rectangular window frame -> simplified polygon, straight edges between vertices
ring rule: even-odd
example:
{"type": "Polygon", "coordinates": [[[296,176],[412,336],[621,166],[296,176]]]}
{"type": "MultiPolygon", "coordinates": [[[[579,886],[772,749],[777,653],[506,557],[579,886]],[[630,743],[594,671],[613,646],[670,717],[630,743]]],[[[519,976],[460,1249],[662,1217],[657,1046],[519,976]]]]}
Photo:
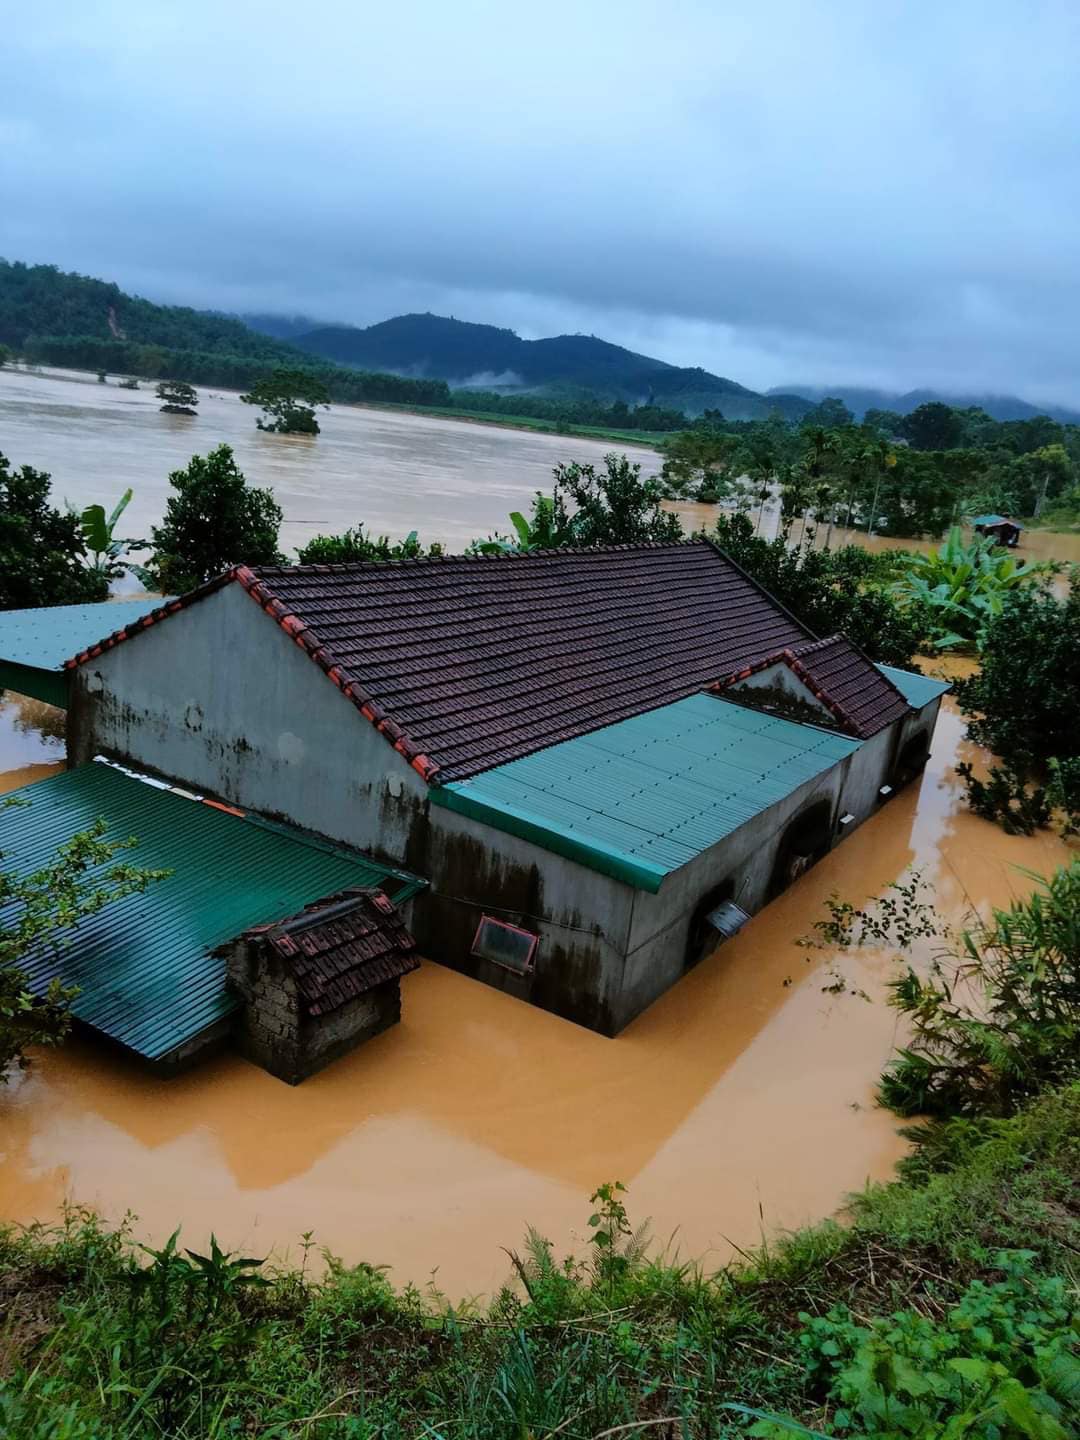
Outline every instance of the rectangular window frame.
{"type": "Polygon", "coordinates": [[[472,943],[470,954],[515,975],[526,976],[534,974],[536,953],[540,942],[540,934],[507,922],[499,917],[482,913],[472,943]],[[508,963],[478,949],[483,929],[489,924],[527,938],[531,942],[523,967],[508,963]]]}

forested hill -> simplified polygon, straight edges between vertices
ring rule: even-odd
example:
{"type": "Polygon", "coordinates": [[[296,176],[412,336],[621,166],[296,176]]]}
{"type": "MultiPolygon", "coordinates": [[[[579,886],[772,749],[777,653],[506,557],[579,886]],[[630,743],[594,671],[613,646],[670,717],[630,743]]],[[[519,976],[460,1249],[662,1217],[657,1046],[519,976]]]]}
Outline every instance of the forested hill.
{"type": "Polygon", "coordinates": [[[291,338],[298,348],[339,363],[444,380],[454,386],[476,386],[505,393],[517,390],[586,390],[605,399],[656,405],[694,415],[709,409],[720,409],[727,419],[759,419],[776,410],[795,420],[812,408],[812,403],[799,397],[781,395],[763,396],[735,382],[700,369],[677,367],[588,335],[566,335],[529,341],[509,330],[430,314],[409,314],[364,328],[328,325],[291,338]]]}
{"type": "Polygon", "coordinates": [[[30,265],[0,261],[0,342],[22,351],[31,337],[81,337],[103,341],[124,341],[172,349],[276,361],[300,359],[296,351],[279,340],[260,334],[236,318],[177,306],[162,306],[126,294],[114,283],[62,271],[51,265],[30,265]]]}
{"type": "Polygon", "coordinates": [[[1036,405],[1011,395],[980,393],[955,394],[926,389],[917,389],[902,393],[862,387],[832,386],[796,386],[790,388],[798,395],[816,404],[828,397],[839,398],[849,408],[857,420],[861,420],[868,409],[908,415],[924,404],[941,403],[958,410],[979,409],[997,421],[1013,421],[1031,419],[1045,414],[1062,424],[1080,424],[1080,412],[1066,407],[1049,404],[1036,405]]]}

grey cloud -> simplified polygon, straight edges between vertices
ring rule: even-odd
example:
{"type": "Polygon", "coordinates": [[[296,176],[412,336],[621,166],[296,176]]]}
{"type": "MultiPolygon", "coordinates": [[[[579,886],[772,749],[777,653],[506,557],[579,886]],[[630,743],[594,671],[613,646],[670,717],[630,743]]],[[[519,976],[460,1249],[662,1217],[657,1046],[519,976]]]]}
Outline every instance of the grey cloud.
{"type": "Polygon", "coordinates": [[[176,5],[60,0],[10,25],[0,110],[1,251],[109,276],[154,298],[239,308],[278,308],[363,323],[423,307],[539,333],[579,329],[761,386],[801,380],[1014,391],[1047,400],[1074,401],[1080,286],[1074,268],[1080,233],[1076,154],[1080,99],[1072,79],[1080,43],[1080,12],[1071,0],[835,1],[819,6],[796,0],[600,0],[589,6],[554,0],[538,13],[477,0],[451,7],[420,0],[391,9],[342,0],[176,5]]]}

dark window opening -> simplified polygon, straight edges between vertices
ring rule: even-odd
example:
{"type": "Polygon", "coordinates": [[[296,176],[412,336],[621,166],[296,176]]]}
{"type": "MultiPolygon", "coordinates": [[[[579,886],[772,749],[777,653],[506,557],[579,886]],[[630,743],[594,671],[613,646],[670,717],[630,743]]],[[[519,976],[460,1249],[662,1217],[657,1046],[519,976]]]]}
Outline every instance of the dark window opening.
{"type": "Polygon", "coordinates": [[[790,823],[783,835],[777,853],[769,888],[769,897],[773,898],[785,890],[830,850],[833,836],[831,800],[823,800],[813,805],[790,823]]]}
{"type": "Polygon", "coordinates": [[[529,974],[534,970],[535,953],[539,943],[539,935],[484,914],[481,919],[474,938],[471,954],[475,957],[484,959],[519,974],[529,974]]]}

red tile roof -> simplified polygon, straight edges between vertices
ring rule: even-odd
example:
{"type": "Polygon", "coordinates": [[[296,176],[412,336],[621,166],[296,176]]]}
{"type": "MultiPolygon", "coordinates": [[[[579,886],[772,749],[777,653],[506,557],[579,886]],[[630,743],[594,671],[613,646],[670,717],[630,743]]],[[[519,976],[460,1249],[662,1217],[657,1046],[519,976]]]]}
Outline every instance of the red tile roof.
{"type": "MultiPolygon", "coordinates": [[[[334,566],[238,567],[69,661],[81,663],[231,581],[240,583],[428,781],[453,781],[688,696],[784,650],[811,644],[815,637],[710,542],[696,540],[484,557],[457,557],[334,566]]],[[[870,663],[867,683],[888,685],[870,663]]]]}
{"type": "Polygon", "coordinates": [[[332,1012],[351,1000],[419,968],[415,940],[389,898],[376,889],[353,888],[315,902],[291,918],[247,932],[247,938],[269,945],[286,963],[296,980],[302,1005],[308,1015],[317,1016],[332,1012]]]}
{"type": "Polygon", "coordinates": [[[740,680],[777,663],[785,663],[832,714],[846,732],[859,739],[867,739],[906,714],[912,708],[898,689],[862,651],[843,636],[839,634],[821,640],[807,642],[783,649],[730,676],[714,688],[722,692],[740,680]]]}

